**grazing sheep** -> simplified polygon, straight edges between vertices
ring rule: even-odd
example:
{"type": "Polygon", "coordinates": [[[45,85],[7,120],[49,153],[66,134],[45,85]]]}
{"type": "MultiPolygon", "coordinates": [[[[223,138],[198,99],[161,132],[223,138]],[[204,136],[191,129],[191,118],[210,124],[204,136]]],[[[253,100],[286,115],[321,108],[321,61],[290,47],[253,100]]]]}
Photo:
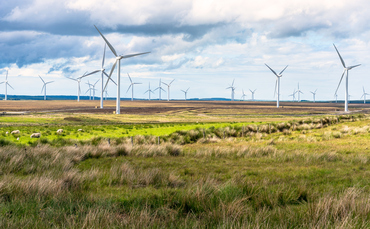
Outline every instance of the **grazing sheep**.
{"type": "Polygon", "coordinates": [[[20,131],[19,130],[15,130],[10,133],[12,134],[20,134],[20,131]]]}
{"type": "Polygon", "coordinates": [[[41,134],[39,133],[33,133],[33,135],[32,133],[30,137],[33,138],[40,138],[41,136],[41,134]]]}
{"type": "Polygon", "coordinates": [[[63,129],[58,129],[57,132],[59,134],[63,133],[63,129]]]}
{"type": "Polygon", "coordinates": [[[78,129],[79,132],[84,132],[83,129],[78,129]]]}
{"type": "Polygon", "coordinates": [[[7,131],[6,134],[7,135],[10,133],[7,131]]]}

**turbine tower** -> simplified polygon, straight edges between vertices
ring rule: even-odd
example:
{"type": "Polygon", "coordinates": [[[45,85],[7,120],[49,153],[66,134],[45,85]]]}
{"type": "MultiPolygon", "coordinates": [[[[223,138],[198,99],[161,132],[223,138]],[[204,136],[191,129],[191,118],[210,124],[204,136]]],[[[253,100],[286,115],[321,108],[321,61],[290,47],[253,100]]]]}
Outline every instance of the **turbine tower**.
{"type": "Polygon", "coordinates": [[[173,79],[169,84],[162,82],[164,84],[168,87],[168,96],[167,101],[171,100],[170,99],[170,87],[172,83],[175,79],[173,79]]]}
{"type": "Polygon", "coordinates": [[[242,90],[242,94],[241,99],[242,97],[243,101],[245,101],[246,93],[245,95],[243,88],[242,90]]]}
{"type": "Polygon", "coordinates": [[[5,83],[5,99],[3,100],[7,100],[7,86],[11,87],[14,91],[14,88],[9,84],[7,78],[8,80],[8,72],[7,70],[6,76],[6,80],[0,83],[0,84],[5,83]]]}
{"type": "Polygon", "coordinates": [[[348,71],[352,69],[361,65],[362,64],[358,64],[353,66],[346,67],[345,63],[338,50],[334,44],[333,45],[337,53],[344,68],[344,70],[340,80],[337,88],[335,94],[337,94],[337,92],[344,76],[345,75],[346,75],[346,79],[345,98],[345,112],[348,112],[348,96],[349,98],[348,89],[348,71]]]}
{"type": "Polygon", "coordinates": [[[234,79],[231,86],[230,86],[225,89],[231,89],[231,101],[235,101],[234,100],[235,91],[236,87],[234,87],[234,83],[235,79],[234,79]]]}
{"type": "Polygon", "coordinates": [[[337,98],[338,96],[336,92],[334,96],[335,98],[337,104],[337,98]]]}
{"type": "Polygon", "coordinates": [[[89,85],[89,89],[85,92],[85,95],[88,91],[89,93],[89,100],[91,100],[91,91],[93,90],[92,87],[93,85],[89,83],[89,80],[88,83],[85,83],[89,85]]]}
{"type": "Polygon", "coordinates": [[[98,83],[99,79],[92,85],[93,95],[93,100],[95,100],[95,91],[97,91],[95,88],[96,84],[98,83]]]}
{"type": "Polygon", "coordinates": [[[299,86],[299,82],[298,85],[298,90],[296,92],[298,95],[298,100],[296,101],[300,102],[301,101],[300,98],[300,94],[304,94],[303,93],[300,89],[299,86]]]}
{"type": "Polygon", "coordinates": [[[188,88],[188,89],[184,91],[184,90],[180,90],[183,92],[184,92],[185,96],[185,100],[187,100],[187,93],[190,88],[188,88]]]}
{"type": "Polygon", "coordinates": [[[251,89],[249,89],[252,95],[252,101],[254,101],[254,94],[257,89],[256,88],[253,92],[251,89]]]}
{"type": "Polygon", "coordinates": [[[279,108],[280,91],[280,79],[282,76],[282,74],[288,66],[288,65],[278,74],[271,68],[266,64],[265,64],[273,73],[277,78],[276,77],[275,90],[274,95],[277,94],[277,108],[279,108]]]}
{"type": "Polygon", "coordinates": [[[361,98],[364,97],[364,105],[366,102],[366,95],[370,95],[369,94],[365,92],[364,87],[363,88],[363,96],[362,94],[361,98]]]}
{"type": "Polygon", "coordinates": [[[109,81],[114,70],[116,65],[117,65],[117,90],[116,109],[116,114],[120,114],[120,63],[121,59],[131,58],[132,57],[149,53],[149,52],[140,53],[125,55],[118,55],[113,47],[104,36],[98,29],[95,25],[94,25],[97,30],[104,40],[112,52],[116,57],[116,60],[112,67],[111,71],[108,77],[108,79],[103,91],[105,90],[109,81]],[[118,66],[117,64],[118,61],[118,66]]]}
{"type": "Polygon", "coordinates": [[[314,94],[313,95],[313,101],[315,104],[315,97],[317,89],[316,88],[315,92],[310,91],[310,93],[314,94]]]}
{"type": "Polygon", "coordinates": [[[42,86],[41,94],[44,90],[44,100],[46,100],[46,85],[50,83],[55,82],[53,81],[46,82],[40,77],[42,76],[39,76],[43,83],[43,88],[42,86]]]}
{"type": "Polygon", "coordinates": [[[128,92],[131,87],[132,89],[132,96],[131,101],[133,101],[134,95],[134,85],[137,84],[142,84],[140,83],[136,83],[132,81],[130,75],[127,73],[131,83],[129,87],[128,88],[126,94],[128,92]]]}
{"type": "Polygon", "coordinates": [[[150,93],[154,93],[153,94],[155,93],[151,90],[150,85],[150,81],[149,84],[149,89],[145,92],[144,91],[144,95],[146,93],[149,93],[149,102],[151,99],[150,93]]]}
{"type": "Polygon", "coordinates": [[[77,82],[77,100],[79,103],[80,99],[80,94],[81,90],[80,86],[81,78],[83,78],[86,74],[88,72],[85,72],[82,76],[75,79],[73,78],[65,77],[68,79],[73,80],[77,82]]]}
{"type": "Polygon", "coordinates": [[[158,88],[159,90],[159,100],[161,100],[161,91],[162,89],[165,93],[166,92],[161,86],[162,82],[161,84],[161,78],[159,82],[159,87],[158,87],[155,89],[154,90],[155,92],[158,88]]]}

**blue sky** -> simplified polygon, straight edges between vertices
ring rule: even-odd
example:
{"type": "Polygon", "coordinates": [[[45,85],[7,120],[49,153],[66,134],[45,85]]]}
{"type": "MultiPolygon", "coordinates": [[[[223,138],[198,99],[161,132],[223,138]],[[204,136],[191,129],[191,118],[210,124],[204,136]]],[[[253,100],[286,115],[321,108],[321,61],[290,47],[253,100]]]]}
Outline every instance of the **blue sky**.
{"type": "MultiPolygon", "coordinates": [[[[354,99],[360,99],[363,85],[370,93],[369,59],[370,55],[370,2],[363,0],[316,0],[304,1],[290,0],[274,1],[270,0],[190,1],[145,0],[141,1],[53,0],[16,0],[10,1],[0,0],[0,82],[5,79],[6,70],[9,70],[9,83],[15,88],[7,90],[9,94],[19,94],[40,95],[42,84],[38,74],[47,80],[56,82],[48,85],[48,94],[61,95],[76,95],[76,84],[65,77],[79,77],[85,72],[100,69],[104,46],[104,42],[94,27],[96,25],[120,54],[129,54],[139,52],[152,51],[148,55],[127,59],[121,62],[121,97],[130,97],[130,93],[126,93],[129,83],[126,73],[129,72],[134,81],[144,83],[135,87],[135,98],[147,98],[144,94],[150,82],[152,89],[157,86],[160,78],[166,83],[174,79],[171,89],[171,98],[179,99],[184,97],[183,91],[189,87],[188,98],[230,97],[230,90],[225,90],[235,78],[236,93],[235,98],[242,97],[242,90],[257,89],[255,99],[273,100],[275,78],[263,63],[266,63],[278,72],[288,65],[281,80],[281,98],[287,100],[299,82],[303,92],[302,99],[312,99],[311,91],[317,90],[316,100],[332,99],[343,70],[339,59],[332,44],[335,43],[347,65],[362,64],[361,66],[350,71],[349,92],[354,99]]],[[[105,68],[109,71],[114,62],[114,56],[107,48],[105,68]]],[[[94,82],[99,79],[99,74],[85,79],[82,84],[83,94],[88,88],[86,81],[94,82]]],[[[344,84],[339,88],[338,99],[344,99],[344,84]]],[[[115,86],[109,85],[109,96],[116,96],[115,86]]],[[[0,84],[0,93],[4,94],[4,86],[0,84]]],[[[249,91],[247,99],[252,98],[249,91]]]]}

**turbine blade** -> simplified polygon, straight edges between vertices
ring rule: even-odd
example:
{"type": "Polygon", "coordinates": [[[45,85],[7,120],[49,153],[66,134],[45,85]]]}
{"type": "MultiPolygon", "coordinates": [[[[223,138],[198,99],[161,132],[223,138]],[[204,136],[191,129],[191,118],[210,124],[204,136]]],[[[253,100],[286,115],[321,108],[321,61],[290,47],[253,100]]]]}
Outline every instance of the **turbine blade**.
{"type": "Polygon", "coordinates": [[[42,93],[44,89],[45,85],[46,84],[44,84],[40,93],[42,93]]]}
{"type": "Polygon", "coordinates": [[[166,92],[163,88],[159,88],[163,91],[166,92]]]}
{"type": "Polygon", "coordinates": [[[127,73],[130,81],[132,83],[131,77],[130,77],[129,73],[127,73]]]}
{"type": "Polygon", "coordinates": [[[167,86],[169,86],[167,83],[161,82],[167,86]]]}
{"type": "Polygon", "coordinates": [[[79,77],[81,78],[86,77],[90,75],[92,75],[96,73],[102,71],[100,70],[96,70],[94,71],[89,73],[84,75],[85,76],[79,77]]]}
{"type": "Polygon", "coordinates": [[[235,79],[234,78],[231,86],[235,85],[234,84],[235,79]]]}
{"type": "Polygon", "coordinates": [[[249,89],[251,93],[253,93],[252,90],[249,89]]]}
{"type": "Polygon", "coordinates": [[[341,61],[344,68],[346,68],[346,67],[345,63],[338,50],[335,45],[336,44],[333,44],[334,48],[335,48],[338,55],[341,61]]]}
{"type": "Polygon", "coordinates": [[[102,37],[105,41],[108,46],[114,55],[117,57],[117,54],[115,50],[111,44],[109,42],[99,30],[94,24],[95,27],[98,31],[102,37]]]}
{"type": "Polygon", "coordinates": [[[281,75],[283,73],[288,66],[288,65],[278,74],[281,75]]]}
{"type": "Polygon", "coordinates": [[[45,82],[41,77],[39,74],[40,79],[43,81],[44,84],[45,82]]]}
{"type": "Polygon", "coordinates": [[[278,77],[276,80],[275,86],[274,97],[275,97],[277,93],[276,94],[277,85],[278,77]]]}
{"type": "Polygon", "coordinates": [[[344,75],[347,70],[345,69],[342,75],[337,88],[335,92],[335,96],[336,95],[342,80],[344,75]]]}
{"type": "Polygon", "coordinates": [[[143,53],[131,54],[123,56],[121,56],[122,59],[127,58],[134,57],[135,56],[142,55],[150,53],[151,52],[145,52],[143,53]]]}
{"type": "Polygon", "coordinates": [[[48,82],[44,83],[47,84],[54,82],[55,81],[50,81],[48,82]]]}
{"type": "Polygon", "coordinates": [[[266,64],[265,64],[273,73],[274,74],[278,77],[278,76],[275,71],[266,64]]]}
{"type": "Polygon", "coordinates": [[[168,84],[171,85],[172,83],[175,79],[174,79],[168,84]]]}
{"type": "MultiPolygon", "coordinates": [[[[104,71],[103,70],[103,74],[107,77],[109,78],[108,74],[104,71]]],[[[110,77],[110,81],[111,81],[116,85],[118,84],[111,78],[110,77]]],[[[108,78],[108,80],[109,80],[109,79],[108,78]]]]}
{"type": "Polygon", "coordinates": [[[14,90],[14,88],[8,83],[6,84],[14,90]]]}
{"type": "Polygon", "coordinates": [[[8,69],[6,75],[6,81],[8,78],[8,69]]]}
{"type": "Polygon", "coordinates": [[[111,69],[110,74],[109,73],[108,79],[105,86],[103,91],[105,91],[108,84],[109,80],[111,80],[111,77],[117,63],[117,60],[116,60],[111,69]]]}
{"type": "Polygon", "coordinates": [[[132,85],[131,83],[126,92],[127,93],[128,92],[132,85]]]}
{"type": "Polygon", "coordinates": [[[359,65],[356,65],[348,67],[349,70],[359,66],[362,64],[357,64],[359,65]]]}

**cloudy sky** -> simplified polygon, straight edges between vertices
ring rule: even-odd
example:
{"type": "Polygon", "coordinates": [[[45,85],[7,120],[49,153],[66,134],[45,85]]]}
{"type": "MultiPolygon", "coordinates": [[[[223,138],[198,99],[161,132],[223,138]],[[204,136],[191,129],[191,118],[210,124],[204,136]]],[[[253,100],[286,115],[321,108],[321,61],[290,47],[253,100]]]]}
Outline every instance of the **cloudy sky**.
{"type": "MultiPolygon", "coordinates": [[[[317,90],[316,100],[325,100],[332,99],[342,73],[343,68],[333,46],[334,42],[348,65],[363,64],[350,71],[349,89],[353,99],[360,99],[363,85],[370,94],[370,43],[370,2],[366,0],[261,0],[257,1],[247,0],[181,0],[177,1],[161,0],[143,0],[139,1],[113,0],[100,1],[94,0],[0,0],[0,81],[5,80],[6,71],[9,70],[9,82],[15,90],[8,90],[9,94],[41,95],[42,83],[38,75],[56,83],[48,84],[48,94],[61,95],[75,95],[77,84],[65,77],[79,77],[85,72],[100,69],[104,47],[104,41],[94,27],[95,24],[115,48],[118,54],[127,54],[150,51],[150,54],[121,61],[121,73],[122,97],[130,97],[130,93],[126,93],[129,82],[126,73],[130,73],[134,81],[144,83],[135,87],[135,97],[146,98],[148,94],[144,94],[150,82],[152,89],[158,87],[159,79],[166,83],[174,79],[171,89],[171,98],[179,99],[185,97],[181,90],[189,88],[188,98],[230,97],[230,90],[225,90],[235,78],[236,93],[235,98],[241,98],[243,88],[250,100],[251,95],[248,89],[257,89],[255,99],[272,100],[276,77],[264,66],[265,62],[278,72],[288,65],[281,80],[281,98],[287,101],[299,82],[303,94],[301,99],[312,99],[311,91],[317,90]]],[[[109,72],[115,60],[111,51],[107,48],[105,67],[109,72]]],[[[94,75],[83,81],[82,88],[83,94],[88,88],[86,81],[94,82],[99,79],[100,75],[94,75]]],[[[339,88],[338,99],[344,99],[344,84],[339,88]]],[[[109,95],[116,96],[115,86],[109,85],[109,95]]],[[[0,85],[0,94],[4,94],[4,86],[0,85]]]]}

